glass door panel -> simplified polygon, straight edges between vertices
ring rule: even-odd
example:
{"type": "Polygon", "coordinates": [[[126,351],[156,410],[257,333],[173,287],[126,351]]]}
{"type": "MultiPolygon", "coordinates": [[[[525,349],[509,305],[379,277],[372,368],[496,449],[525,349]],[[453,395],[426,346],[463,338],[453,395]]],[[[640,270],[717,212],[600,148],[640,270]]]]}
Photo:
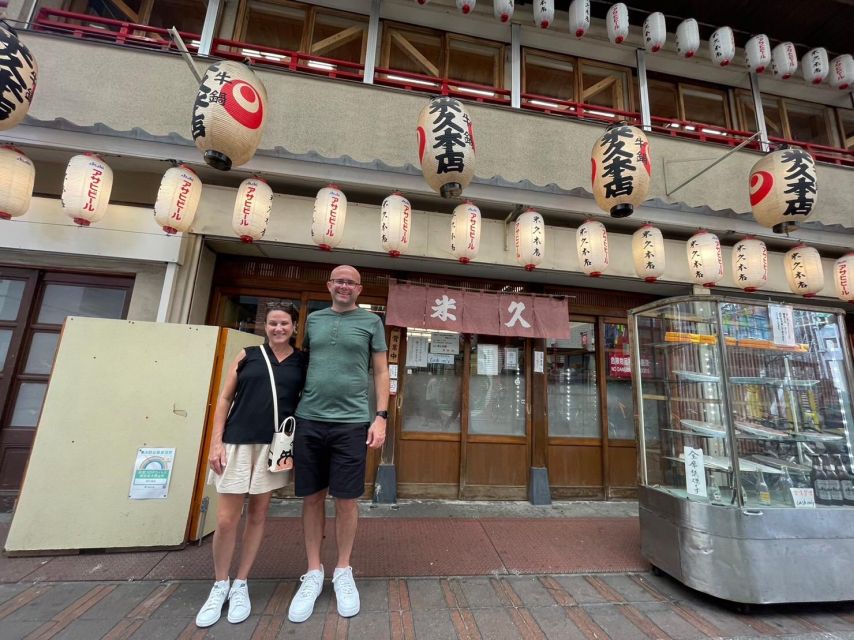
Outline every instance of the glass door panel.
{"type": "Polygon", "coordinates": [[[502,338],[491,336],[472,336],[469,393],[469,435],[481,435],[526,436],[526,428],[525,339],[516,338],[502,338]]]}
{"type": "Polygon", "coordinates": [[[16,320],[18,316],[21,302],[24,293],[26,282],[21,280],[4,279],[0,278],[0,321],[6,321],[11,322],[16,320]]]}
{"type": "Polygon", "coordinates": [[[606,322],[605,327],[606,387],[608,426],[608,438],[613,439],[634,440],[635,436],[632,383],[631,359],[627,324],[606,322]]]}
{"type": "Polygon", "coordinates": [[[546,357],[548,384],[549,436],[576,438],[601,438],[600,415],[600,406],[597,383],[596,336],[596,323],[572,321],[570,325],[570,338],[565,340],[547,340],[547,352],[546,357]]]}
{"type": "Polygon", "coordinates": [[[403,432],[460,433],[460,424],[462,374],[464,357],[462,336],[458,333],[424,329],[407,329],[407,354],[405,370],[405,400],[402,407],[402,428],[403,432]]]}

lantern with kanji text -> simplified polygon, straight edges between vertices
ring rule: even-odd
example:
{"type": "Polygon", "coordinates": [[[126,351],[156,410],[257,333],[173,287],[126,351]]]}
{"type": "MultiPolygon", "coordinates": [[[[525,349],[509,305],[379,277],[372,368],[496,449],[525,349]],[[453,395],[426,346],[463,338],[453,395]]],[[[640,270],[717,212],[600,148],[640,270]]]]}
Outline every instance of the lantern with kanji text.
{"type": "Polygon", "coordinates": [[[585,274],[592,277],[598,277],[609,267],[609,253],[607,232],[604,224],[596,220],[589,219],[580,225],[576,232],[576,246],[579,265],[585,274]]]}
{"type": "Polygon", "coordinates": [[[514,11],[514,0],[494,0],[493,8],[494,12],[494,16],[502,22],[507,22],[512,18],[514,11]]]}
{"type": "Polygon", "coordinates": [[[606,25],[608,37],[612,44],[620,44],[628,37],[629,31],[629,22],[628,9],[624,3],[617,3],[609,7],[606,16],[606,25]]]}
{"type": "Polygon", "coordinates": [[[329,251],[338,246],[342,239],[346,220],[347,206],[347,199],[344,193],[335,184],[331,184],[326,187],[320,189],[316,196],[313,212],[311,230],[311,238],[323,251],[329,251]]]}
{"type": "Polygon", "coordinates": [[[830,63],[829,81],[832,87],[841,90],[848,90],[850,86],[854,85],[854,59],[851,54],[844,54],[833,59],[830,63]]]}
{"type": "Polygon", "coordinates": [[[101,220],[107,212],[113,181],[113,173],[110,167],[98,156],[92,153],[87,153],[72,157],[67,167],[62,189],[62,205],[66,213],[79,226],[88,226],[101,220]]]}
{"type": "Polygon", "coordinates": [[[735,43],[733,30],[728,25],[717,29],[713,32],[709,40],[710,59],[716,64],[722,67],[729,65],[735,56],[735,43]]]}
{"type": "Polygon", "coordinates": [[[824,274],[820,254],[816,249],[803,244],[799,244],[788,251],[784,257],[784,261],[787,281],[792,292],[807,298],[813,297],[824,288],[824,274]]]}
{"type": "Polygon", "coordinates": [[[479,249],[481,230],[481,211],[472,202],[468,200],[454,208],[451,223],[451,241],[450,246],[452,254],[463,264],[467,264],[476,257],[479,249]]]}
{"type": "Polygon", "coordinates": [[[154,206],[154,214],[155,220],[168,235],[188,231],[192,225],[201,196],[202,184],[197,174],[184,164],[167,169],[162,179],[154,206]]]}
{"type": "Polygon", "coordinates": [[[842,300],[850,303],[854,303],[854,252],[847,254],[836,261],[834,267],[834,275],[835,289],[837,297],[842,300]]]}
{"type": "Polygon", "coordinates": [[[460,101],[446,96],[434,97],[421,111],[417,131],[419,159],[424,177],[430,186],[444,198],[457,197],[470,182],[474,174],[475,154],[475,145],[472,121],[460,101]]]}
{"type": "Polygon", "coordinates": [[[663,273],[666,266],[664,241],[662,232],[657,228],[649,224],[645,224],[633,233],[632,240],[632,255],[636,274],[647,282],[655,282],[663,273]]]}
{"type": "Polygon", "coordinates": [[[470,13],[474,10],[476,4],[476,0],[456,0],[456,5],[459,11],[466,15],[470,13]]]}
{"type": "Polygon", "coordinates": [[[25,118],[30,107],[37,84],[38,64],[30,51],[19,39],[15,30],[4,21],[0,21],[0,131],[7,130],[17,125],[25,118]]]}
{"type": "Polygon", "coordinates": [[[789,79],[797,70],[798,64],[797,52],[793,43],[789,42],[782,42],[773,48],[772,53],[772,61],[771,66],[772,72],[775,78],[783,80],[789,79]]]}
{"type": "Polygon", "coordinates": [[[35,169],[31,160],[18,149],[8,146],[0,147],[0,219],[10,219],[24,215],[29,210],[33,191],[35,176],[35,169]]]}
{"type": "Polygon", "coordinates": [[[697,284],[711,288],[724,277],[723,257],[719,240],[717,236],[705,230],[701,230],[690,238],[686,245],[688,265],[692,280],[697,284]]]}
{"type": "Polygon", "coordinates": [[[731,258],[733,279],[736,285],[746,292],[754,292],[764,287],[768,280],[768,253],[765,243],[752,237],[747,237],[738,242],[734,247],[731,258]]]}
{"type": "Polygon", "coordinates": [[[590,27],[590,0],[572,0],[570,5],[568,14],[569,22],[569,31],[574,34],[577,39],[583,37],[590,27]]]}
{"type": "Polygon", "coordinates": [[[412,214],[410,202],[398,192],[395,192],[383,200],[381,211],[381,240],[383,249],[392,257],[397,257],[406,252],[410,242],[412,222],[412,214]]]}
{"type": "Polygon", "coordinates": [[[806,82],[810,84],[816,85],[820,84],[827,76],[829,72],[829,65],[827,51],[823,48],[819,47],[810,50],[802,58],[801,63],[802,73],[806,82]]]}
{"type": "Polygon", "coordinates": [[[750,71],[760,74],[772,63],[770,39],[764,34],[752,36],[745,45],[745,55],[746,65],[750,71]]]}
{"type": "Polygon", "coordinates": [[[533,0],[533,6],[534,24],[541,28],[546,29],[554,22],[555,11],[554,0],[533,0]]]}
{"type": "Polygon", "coordinates": [[[660,12],[655,12],[648,15],[643,24],[643,34],[644,46],[646,50],[651,53],[657,53],[664,46],[666,39],[666,22],[664,14],[660,12]]]}
{"type": "Polygon", "coordinates": [[[697,21],[692,18],[683,20],[677,27],[676,38],[676,47],[679,55],[686,58],[690,58],[694,56],[699,48],[700,42],[699,30],[697,21]]]}
{"type": "Polygon", "coordinates": [[[272,209],[273,193],[266,181],[259,177],[255,176],[243,181],[238,188],[233,212],[232,223],[233,229],[243,243],[249,243],[259,240],[264,236],[272,209]]]}
{"type": "Polygon", "coordinates": [[[760,225],[771,228],[776,233],[786,233],[808,218],[813,210],[817,197],[817,178],[814,158],[806,151],[798,148],[783,148],[767,155],[754,164],[749,177],[749,197],[754,217],[760,225]]]}
{"type": "Polygon", "coordinates": [[[594,197],[598,206],[615,218],[627,217],[632,214],[634,207],[639,205],[646,199],[650,185],[651,163],[647,139],[642,130],[623,123],[616,123],[609,127],[593,146],[591,157],[592,171],[592,188],[594,197]]]}
{"type": "Polygon", "coordinates": [[[544,255],[545,235],[545,225],[542,217],[536,210],[528,209],[516,219],[514,230],[515,247],[517,263],[524,267],[525,271],[533,271],[542,261],[544,255]]]}

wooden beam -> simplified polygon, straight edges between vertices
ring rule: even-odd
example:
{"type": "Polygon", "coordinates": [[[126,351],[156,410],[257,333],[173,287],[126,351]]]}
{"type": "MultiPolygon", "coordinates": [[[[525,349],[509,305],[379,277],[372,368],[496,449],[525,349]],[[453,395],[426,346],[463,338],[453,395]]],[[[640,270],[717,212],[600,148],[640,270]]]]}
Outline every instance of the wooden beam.
{"type": "Polygon", "coordinates": [[[363,36],[364,32],[364,28],[360,25],[356,25],[337,33],[313,44],[311,48],[311,53],[314,54],[322,55],[324,52],[347,43],[359,37],[363,36]]]}
{"type": "Polygon", "coordinates": [[[109,0],[113,5],[134,23],[138,23],[140,21],[139,16],[136,12],[131,9],[123,0],[109,0]]]}
{"type": "Polygon", "coordinates": [[[604,78],[592,86],[585,89],[582,94],[582,102],[591,96],[611,87],[615,83],[616,79],[614,76],[609,76],[604,78]]]}
{"type": "Polygon", "coordinates": [[[438,78],[440,75],[439,69],[435,66],[413,45],[402,35],[398,32],[392,32],[391,37],[413,60],[419,64],[431,75],[438,78]]]}

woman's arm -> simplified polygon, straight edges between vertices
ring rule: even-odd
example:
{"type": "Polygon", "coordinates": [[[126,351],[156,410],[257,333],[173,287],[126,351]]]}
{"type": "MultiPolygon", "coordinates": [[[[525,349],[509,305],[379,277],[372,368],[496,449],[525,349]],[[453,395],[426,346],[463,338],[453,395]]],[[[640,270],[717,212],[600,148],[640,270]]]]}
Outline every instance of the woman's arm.
{"type": "Polygon", "coordinates": [[[237,371],[239,363],[246,357],[245,348],[236,357],[228,369],[224,383],[216,405],[209,457],[209,466],[218,475],[222,475],[227,462],[224,445],[222,441],[226,420],[233,401],[237,386],[237,371]]]}

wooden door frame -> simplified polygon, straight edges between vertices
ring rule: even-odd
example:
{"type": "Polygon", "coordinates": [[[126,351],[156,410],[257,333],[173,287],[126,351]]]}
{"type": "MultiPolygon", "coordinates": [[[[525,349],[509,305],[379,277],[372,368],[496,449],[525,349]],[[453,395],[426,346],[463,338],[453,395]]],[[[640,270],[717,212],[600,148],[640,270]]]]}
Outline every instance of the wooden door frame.
{"type": "MultiPolygon", "coordinates": [[[[602,421],[603,461],[603,485],[606,499],[625,496],[612,496],[610,473],[610,448],[626,448],[632,445],[637,447],[637,432],[631,445],[627,444],[630,440],[624,439],[611,439],[609,434],[607,392],[607,364],[605,348],[604,329],[606,324],[621,324],[626,326],[627,330],[629,325],[628,317],[614,316],[599,316],[602,334],[602,371],[599,382],[602,391],[600,396],[603,409],[601,413],[602,421]]],[[[632,371],[632,382],[636,372],[632,371]]]]}
{"type": "Polygon", "coordinates": [[[11,407],[7,406],[9,399],[9,393],[18,368],[18,361],[24,352],[25,340],[28,334],[27,330],[32,316],[35,312],[35,300],[40,272],[35,269],[28,269],[0,266],[0,278],[16,279],[25,281],[21,302],[16,318],[11,322],[14,326],[3,368],[6,373],[0,381],[0,432],[5,424],[7,412],[11,411],[11,407]]]}

